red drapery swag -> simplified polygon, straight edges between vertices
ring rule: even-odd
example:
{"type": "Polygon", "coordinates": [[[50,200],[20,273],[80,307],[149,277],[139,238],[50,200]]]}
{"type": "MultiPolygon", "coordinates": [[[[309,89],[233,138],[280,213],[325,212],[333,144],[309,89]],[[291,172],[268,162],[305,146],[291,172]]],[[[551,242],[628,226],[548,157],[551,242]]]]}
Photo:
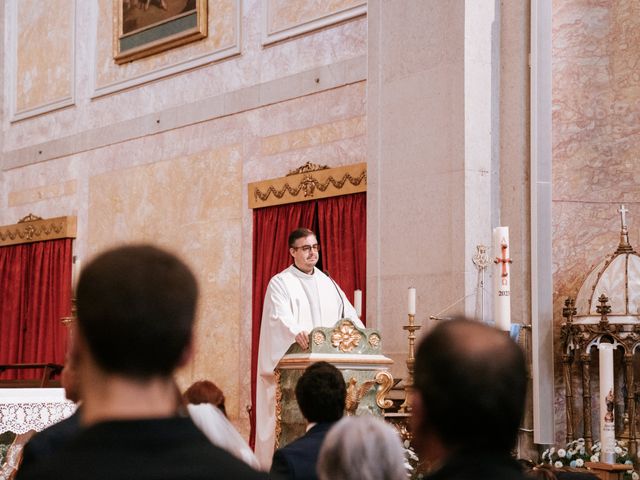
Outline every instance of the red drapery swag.
{"type": "MultiPolygon", "coordinates": [[[[308,228],[316,232],[321,246],[321,262],[324,267],[341,287],[353,303],[353,290],[357,288],[363,290],[363,311],[362,320],[365,321],[364,302],[364,293],[366,277],[366,193],[359,193],[326,199],[263,208],[254,210],[253,231],[253,278],[252,301],[252,346],[251,369],[252,402],[255,406],[259,338],[264,298],[270,278],[287,267],[292,263],[287,244],[289,232],[299,227],[308,228]]],[[[250,444],[253,448],[255,441],[255,408],[252,408],[250,421],[251,425],[250,444]]]]}
{"type": "MultiPolygon", "coordinates": [[[[0,364],[33,363],[64,363],[66,344],[66,328],[61,322],[61,317],[71,316],[71,299],[72,239],[59,239],[4,247],[0,247],[0,364]]],[[[0,379],[35,379],[42,375],[42,371],[34,370],[8,370],[0,375],[0,379]]]]}

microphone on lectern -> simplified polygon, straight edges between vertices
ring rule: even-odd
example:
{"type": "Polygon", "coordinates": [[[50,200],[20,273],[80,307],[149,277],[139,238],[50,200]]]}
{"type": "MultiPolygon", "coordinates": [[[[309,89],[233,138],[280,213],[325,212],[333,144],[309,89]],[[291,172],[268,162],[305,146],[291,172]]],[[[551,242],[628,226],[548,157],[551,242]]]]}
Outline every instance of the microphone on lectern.
{"type": "Polygon", "coordinates": [[[330,275],[328,271],[324,269],[324,272],[334,285],[341,301],[342,307],[342,312],[341,317],[337,320],[340,320],[344,318],[344,310],[345,312],[344,300],[336,283],[330,275]]]}

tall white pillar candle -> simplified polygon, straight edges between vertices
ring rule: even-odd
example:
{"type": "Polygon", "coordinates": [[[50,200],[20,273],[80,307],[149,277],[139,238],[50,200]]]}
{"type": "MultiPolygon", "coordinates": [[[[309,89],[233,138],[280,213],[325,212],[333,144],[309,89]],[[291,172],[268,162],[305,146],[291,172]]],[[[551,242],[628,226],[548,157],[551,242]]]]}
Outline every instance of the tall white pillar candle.
{"type": "Polygon", "coordinates": [[[416,311],[416,290],[413,286],[408,289],[408,314],[411,315],[415,315],[416,311]]]}
{"type": "Polygon", "coordinates": [[[362,313],[362,292],[359,288],[354,291],[354,307],[356,311],[358,318],[360,318],[362,313]]]}
{"type": "Polygon", "coordinates": [[[505,331],[510,331],[511,324],[510,309],[510,263],[509,232],[508,227],[496,227],[493,231],[493,239],[494,275],[494,319],[496,328],[505,331]]]}
{"type": "Polygon", "coordinates": [[[599,346],[599,389],[600,411],[600,429],[601,451],[600,461],[606,463],[615,464],[615,417],[614,372],[613,358],[614,348],[612,344],[602,342],[599,346]]]}

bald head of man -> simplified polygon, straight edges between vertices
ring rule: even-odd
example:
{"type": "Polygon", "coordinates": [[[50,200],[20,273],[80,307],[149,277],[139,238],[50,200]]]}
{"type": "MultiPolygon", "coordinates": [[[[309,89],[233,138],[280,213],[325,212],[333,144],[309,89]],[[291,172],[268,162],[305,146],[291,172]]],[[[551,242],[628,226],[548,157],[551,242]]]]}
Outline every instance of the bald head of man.
{"type": "Polygon", "coordinates": [[[422,454],[434,460],[439,460],[456,451],[469,449],[508,454],[515,444],[520,423],[523,415],[527,385],[527,373],[524,355],[520,347],[503,332],[482,323],[465,319],[456,319],[438,324],[425,336],[418,349],[416,357],[415,370],[412,426],[416,445],[422,454]]]}

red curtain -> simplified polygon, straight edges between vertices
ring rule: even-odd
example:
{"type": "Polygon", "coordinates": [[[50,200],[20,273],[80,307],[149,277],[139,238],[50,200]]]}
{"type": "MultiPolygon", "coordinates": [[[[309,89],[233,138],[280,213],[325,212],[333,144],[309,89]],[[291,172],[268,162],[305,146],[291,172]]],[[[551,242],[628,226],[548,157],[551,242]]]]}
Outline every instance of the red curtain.
{"type": "Polygon", "coordinates": [[[363,290],[362,309],[362,320],[366,325],[366,297],[366,193],[354,194],[318,200],[318,233],[324,270],[328,272],[345,293],[352,303],[355,289],[363,290]]]}
{"type": "MultiPolygon", "coordinates": [[[[66,349],[66,329],[61,322],[61,317],[71,316],[71,297],[72,239],[62,239],[3,247],[0,247],[0,364],[31,363],[63,363],[66,349]]],[[[0,375],[0,379],[38,379],[42,374],[42,370],[8,370],[0,375]]]]}
{"type": "MultiPolygon", "coordinates": [[[[253,229],[253,277],[252,300],[252,344],[251,367],[252,405],[255,405],[256,395],[255,388],[257,377],[257,367],[259,339],[264,295],[271,277],[288,267],[292,263],[287,244],[288,235],[293,230],[300,227],[315,230],[314,219],[316,215],[316,202],[304,202],[299,203],[263,208],[254,210],[253,229]]],[[[255,409],[253,407],[250,418],[251,427],[250,444],[253,448],[255,442],[255,409]]]]}

